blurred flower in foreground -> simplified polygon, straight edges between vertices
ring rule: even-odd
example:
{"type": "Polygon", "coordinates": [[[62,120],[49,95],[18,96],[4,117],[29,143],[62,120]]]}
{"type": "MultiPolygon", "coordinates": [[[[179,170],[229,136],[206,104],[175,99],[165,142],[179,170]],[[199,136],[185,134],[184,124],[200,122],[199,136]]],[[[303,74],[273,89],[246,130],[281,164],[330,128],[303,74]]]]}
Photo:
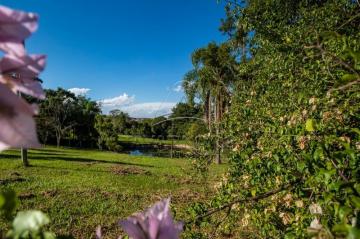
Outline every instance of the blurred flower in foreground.
{"type": "Polygon", "coordinates": [[[183,224],[174,221],[171,215],[169,206],[170,202],[170,199],[166,199],[157,203],[153,206],[143,213],[139,213],[129,217],[128,219],[120,222],[120,224],[124,230],[131,238],[136,239],[178,239],[179,235],[182,230],[183,224]]]}
{"type": "Polygon", "coordinates": [[[0,78],[0,83],[6,84],[9,87],[15,92],[21,92],[32,96],[37,98],[44,99],[45,95],[40,82],[36,79],[40,72],[44,70],[46,61],[46,55],[27,55],[19,57],[14,56],[10,55],[5,55],[0,61],[0,70],[2,74],[0,78]]]}
{"type": "Polygon", "coordinates": [[[25,49],[23,43],[24,40],[37,30],[38,24],[38,17],[36,14],[13,10],[4,6],[0,6],[0,49],[8,53],[18,55],[25,55],[25,49]]]}
{"type": "Polygon", "coordinates": [[[38,147],[39,145],[37,138],[35,127],[35,123],[32,117],[36,113],[36,109],[27,103],[12,92],[4,84],[0,84],[0,123],[1,127],[0,132],[0,151],[10,147],[38,147]]]}
{"type": "Polygon", "coordinates": [[[45,66],[46,58],[44,55],[25,55],[24,40],[32,34],[38,27],[38,17],[36,14],[13,10],[0,5],[0,50],[3,50],[6,54],[0,61],[0,151],[12,147],[38,147],[39,145],[37,138],[35,123],[33,117],[37,112],[36,107],[30,105],[24,100],[19,97],[16,93],[21,92],[37,98],[44,99],[45,95],[38,80],[38,76],[45,66]]]}

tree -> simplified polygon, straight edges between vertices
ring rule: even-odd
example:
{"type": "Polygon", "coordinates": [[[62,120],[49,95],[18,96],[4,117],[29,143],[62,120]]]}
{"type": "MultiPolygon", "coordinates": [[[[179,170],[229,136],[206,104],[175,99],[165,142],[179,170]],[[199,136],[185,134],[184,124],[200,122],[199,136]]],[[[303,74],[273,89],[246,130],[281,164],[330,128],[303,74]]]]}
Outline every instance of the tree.
{"type": "Polygon", "coordinates": [[[61,140],[65,134],[69,132],[71,128],[75,126],[76,122],[73,117],[72,113],[76,112],[77,105],[77,100],[74,94],[61,88],[56,89],[58,90],[46,90],[47,99],[41,103],[40,107],[40,111],[39,118],[45,120],[44,117],[46,118],[46,125],[48,125],[54,130],[56,138],[56,144],[58,148],[61,144],[61,140]]]}
{"type": "Polygon", "coordinates": [[[114,130],[120,134],[125,134],[127,128],[129,128],[130,124],[130,118],[128,114],[123,112],[119,110],[112,110],[109,115],[111,116],[113,123],[114,130]]]}
{"type": "Polygon", "coordinates": [[[86,146],[91,147],[97,139],[97,132],[94,127],[95,116],[100,113],[100,108],[97,102],[91,100],[83,96],[76,96],[72,93],[63,89],[59,88],[56,90],[46,90],[46,94],[47,96],[45,100],[40,102],[40,112],[38,117],[36,118],[38,131],[41,140],[45,145],[48,141],[52,142],[55,141],[57,146],[60,146],[62,140],[66,136],[69,142],[74,142],[76,145],[81,147],[86,146]]]}
{"type": "Polygon", "coordinates": [[[216,144],[216,151],[217,151],[215,160],[218,164],[221,163],[221,157],[220,126],[224,113],[226,112],[229,105],[231,93],[233,86],[235,74],[235,68],[237,63],[230,46],[226,43],[219,45],[210,42],[207,47],[196,50],[192,55],[192,61],[195,68],[186,74],[183,81],[183,87],[188,98],[189,102],[193,102],[195,98],[199,99],[203,106],[205,118],[208,125],[209,131],[211,134],[213,132],[213,128],[215,128],[216,144]]]}
{"type": "Polygon", "coordinates": [[[93,147],[95,142],[97,141],[97,137],[98,135],[96,130],[94,126],[95,124],[95,119],[96,115],[100,114],[101,110],[99,104],[95,101],[89,99],[84,96],[77,96],[77,107],[73,108],[75,109],[77,108],[76,112],[73,112],[74,119],[76,123],[73,128],[74,132],[74,136],[77,146],[81,147],[85,146],[89,147],[93,147]]]}
{"type": "Polygon", "coordinates": [[[195,142],[197,141],[198,137],[203,135],[208,132],[207,131],[205,124],[204,124],[201,122],[194,122],[190,123],[186,133],[186,137],[187,139],[192,141],[195,142]]]}
{"type": "Polygon", "coordinates": [[[98,146],[101,151],[105,146],[108,150],[115,151],[117,152],[121,150],[121,146],[118,143],[118,136],[119,136],[115,130],[114,132],[114,127],[113,122],[111,116],[103,115],[96,115],[95,120],[95,127],[98,133],[98,146]]]}
{"type": "Polygon", "coordinates": [[[161,139],[167,139],[169,130],[171,126],[171,123],[168,121],[166,121],[166,118],[162,116],[163,117],[157,117],[152,120],[152,134],[154,138],[161,139]],[[161,122],[163,123],[160,123],[161,122]]]}

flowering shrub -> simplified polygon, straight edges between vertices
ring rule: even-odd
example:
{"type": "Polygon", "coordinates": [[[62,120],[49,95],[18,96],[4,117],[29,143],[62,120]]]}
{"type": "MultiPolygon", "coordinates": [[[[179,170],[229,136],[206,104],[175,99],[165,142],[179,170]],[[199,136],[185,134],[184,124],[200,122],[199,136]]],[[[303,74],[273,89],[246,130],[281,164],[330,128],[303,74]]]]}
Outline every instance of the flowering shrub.
{"type": "Polygon", "coordinates": [[[360,238],[360,222],[359,218],[360,198],[360,155],[359,105],[360,61],[359,5],[354,1],[291,1],[269,0],[267,1],[249,1],[245,4],[236,1],[228,6],[228,20],[223,23],[230,36],[229,44],[240,46],[245,37],[249,52],[246,60],[242,61],[237,68],[234,94],[231,107],[223,124],[225,133],[233,144],[231,156],[232,165],[230,176],[218,191],[218,196],[209,202],[193,206],[194,219],[197,223],[199,233],[193,238],[216,236],[220,237],[228,236],[250,238],[308,238],[309,234],[316,238],[360,238]]]}

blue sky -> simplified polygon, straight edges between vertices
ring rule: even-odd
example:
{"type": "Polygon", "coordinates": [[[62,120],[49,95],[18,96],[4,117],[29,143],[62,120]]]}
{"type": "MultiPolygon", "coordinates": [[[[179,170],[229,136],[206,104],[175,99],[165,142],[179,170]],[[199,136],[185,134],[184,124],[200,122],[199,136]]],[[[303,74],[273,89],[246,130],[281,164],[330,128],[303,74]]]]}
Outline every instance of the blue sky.
{"type": "Polygon", "coordinates": [[[135,1],[113,0],[63,0],[59,1],[49,0],[2,0],[1,4],[14,8],[38,13],[40,17],[40,29],[27,42],[27,47],[30,53],[44,53],[48,55],[48,65],[41,77],[44,81],[44,88],[51,88],[62,87],[66,89],[75,88],[90,89],[86,95],[96,100],[104,100],[104,112],[114,108],[120,108],[136,117],[148,117],[168,112],[173,104],[183,99],[183,92],[175,92],[176,84],[191,67],[190,55],[194,49],[204,46],[211,41],[221,42],[224,38],[218,30],[220,19],[225,16],[223,6],[218,4],[216,0],[139,0],[135,1]]]}

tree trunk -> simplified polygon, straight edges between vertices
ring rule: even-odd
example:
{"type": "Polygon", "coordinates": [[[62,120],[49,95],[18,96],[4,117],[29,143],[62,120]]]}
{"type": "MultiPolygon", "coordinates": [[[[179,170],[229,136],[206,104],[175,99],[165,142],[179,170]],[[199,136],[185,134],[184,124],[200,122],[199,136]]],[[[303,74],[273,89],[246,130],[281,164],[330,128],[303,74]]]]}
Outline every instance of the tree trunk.
{"type": "Polygon", "coordinates": [[[212,98],[209,92],[208,94],[208,117],[207,115],[208,119],[208,122],[209,132],[212,133],[212,98]]]}
{"type": "Polygon", "coordinates": [[[58,131],[56,134],[57,147],[59,148],[60,147],[61,139],[61,135],[58,131]]]}
{"type": "Polygon", "coordinates": [[[216,125],[216,137],[215,154],[215,160],[216,164],[221,164],[221,147],[219,135],[219,125],[216,125]]]}
{"type": "Polygon", "coordinates": [[[205,99],[204,106],[204,115],[205,121],[210,132],[211,124],[210,126],[211,121],[210,116],[210,111],[211,107],[210,109],[211,104],[210,99],[210,92],[207,92],[205,99]]]}
{"type": "Polygon", "coordinates": [[[21,149],[21,156],[24,167],[26,167],[30,166],[28,159],[27,150],[28,149],[22,148],[21,149]]]}
{"type": "Polygon", "coordinates": [[[43,139],[43,144],[46,145],[48,140],[48,131],[46,131],[46,132],[43,139]]]}
{"type": "Polygon", "coordinates": [[[215,161],[217,164],[221,164],[221,151],[220,136],[220,132],[219,128],[220,126],[221,108],[221,99],[219,94],[215,99],[215,120],[216,132],[216,136],[215,155],[215,161]]]}

